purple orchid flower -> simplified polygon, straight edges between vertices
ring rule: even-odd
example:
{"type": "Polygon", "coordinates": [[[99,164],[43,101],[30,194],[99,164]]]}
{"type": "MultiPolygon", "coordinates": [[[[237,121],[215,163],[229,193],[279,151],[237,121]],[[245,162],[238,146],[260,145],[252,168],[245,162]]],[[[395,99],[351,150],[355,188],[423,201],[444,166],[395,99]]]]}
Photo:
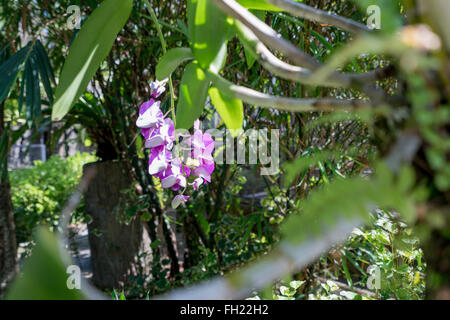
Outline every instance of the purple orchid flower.
{"type": "Polygon", "coordinates": [[[161,184],[162,188],[170,188],[175,191],[179,190],[181,188],[185,188],[187,182],[181,159],[177,158],[172,160],[169,166],[163,171],[156,176],[161,179],[161,184]]]}
{"type": "Polygon", "coordinates": [[[145,147],[150,148],[159,147],[157,146],[165,145],[168,150],[172,149],[175,138],[174,131],[174,125],[171,119],[166,118],[161,126],[157,127],[150,128],[149,132],[147,137],[143,136],[146,138],[145,147]]]}
{"type": "MultiPolygon", "coordinates": [[[[164,118],[164,115],[160,109],[160,102],[153,100],[160,96],[165,90],[167,79],[162,81],[155,81],[150,84],[150,89],[152,98],[148,101],[143,103],[139,110],[139,116],[136,122],[137,127],[141,128],[141,133],[145,139],[145,147],[150,149],[149,166],[148,173],[160,179],[162,188],[170,188],[175,191],[186,188],[187,184],[187,180],[191,174],[196,177],[190,185],[196,190],[204,183],[211,182],[211,175],[215,168],[214,159],[212,155],[214,148],[214,141],[210,134],[201,132],[199,119],[194,124],[194,134],[187,139],[191,146],[190,153],[191,156],[185,165],[180,158],[173,159],[171,151],[175,140],[175,133],[173,121],[169,118],[164,118]]],[[[172,201],[172,207],[176,208],[183,203],[185,203],[189,197],[179,193],[172,201]]]]}
{"type": "Polygon", "coordinates": [[[139,116],[136,122],[136,126],[140,128],[145,129],[160,125],[164,122],[164,116],[162,112],[159,107],[160,105],[160,101],[155,101],[152,99],[145,102],[141,105],[139,112],[139,116]]]}
{"type": "Polygon", "coordinates": [[[203,185],[203,178],[199,177],[200,178],[196,178],[193,182],[192,185],[194,190],[196,191],[199,190],[199,187],[202,183],[203,185]]]}
{"type": "Polygon", "coordinates": [[[152,97],[156,99],[157,98],[163,93],[165,92],[165,84],[167,83],[168,79],[165,79],[161,81],[156,80],[150,83],[150,93],[152,97]]]}
{"type": "MultiPolygon", "coordinates": [[[[211,175],[214,170],[214,160],[212,154],[214,147],[214,141],[210,134],[202,132],[199,127],[201,122],[198,119],[194,124],[194,134],[192,138],[192,147],[193,145],[192,157],[198,165],[192,172],[194,176],[196,176],[202,179],[202,182],[211,182],[211,175]]],[[[195,183],[194,188],[196,188],[200,185],[199,181],[195,183]]]]}
{"type": "Polygon", "coordinates": [[[172,201],[172,203],[171,204],[173,209],[175,209],[181,204],[186,202],[189,197],[189,196],[180,195],[176,195],[172,201]]]}
{"type": "Polygon", "coordinates": [[[156,175],[162,172],[168,168],[169,167],[172,156],[171,152],[168,150],[163,146],[157,146],[159,147],[152,148],[151,151],[149,159],[149,174],[152,175],[156,175]]]}

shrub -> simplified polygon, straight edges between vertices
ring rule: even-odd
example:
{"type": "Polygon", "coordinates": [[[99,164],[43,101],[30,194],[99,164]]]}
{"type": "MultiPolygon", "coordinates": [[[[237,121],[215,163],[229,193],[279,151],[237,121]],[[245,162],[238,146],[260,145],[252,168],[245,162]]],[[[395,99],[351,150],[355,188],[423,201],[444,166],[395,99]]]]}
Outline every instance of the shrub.
{"type": "MultiPolygon", "coordinates": [[[[95,161],[96,157],[87,153],[78,154],[64,159],[57,155],[52,156],[45,162],[35,161],[33,167],[12,171],[10,175],[12,188],[12,199],[14,207],[14,214],[16,226],[16,233],[18,242],[25,242],[31,239],[33,229],[38,225],[48,225],[51,230],[57,228],[59,220],[59,214],[63,205],[75,188],[82,174],[82,168],[85,163],[95,161]]],[[[83,216],[82,205],[80,205],[73,216],[78,219],[83,216]]]]}

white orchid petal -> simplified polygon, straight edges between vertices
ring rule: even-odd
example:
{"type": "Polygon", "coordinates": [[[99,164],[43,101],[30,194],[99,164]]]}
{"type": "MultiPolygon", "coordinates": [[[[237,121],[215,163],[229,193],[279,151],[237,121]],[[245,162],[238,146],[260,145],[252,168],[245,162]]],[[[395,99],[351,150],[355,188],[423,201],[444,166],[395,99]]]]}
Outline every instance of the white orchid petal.
{"type": "Polygon", "coordinates": [[[154,159],[149,166],[149,173],[150,175],[154,175],[166,169],[168,165],[166,159],[154,159]]]}
{"type": "Polygon", "coordinates": [[[162,188],[169,188],[176,184],[177,180],[176,176],[172,175],[171,175],[161,180],[161,184],[162,188]]]}
{"type": "Polygon", "coordinates": [[[160,135],[156,135],[149,138],[149,139],[145,141],[145,147],[147,148],[151,148],[159,146],[164,144],[164,138],[160,135]]]}

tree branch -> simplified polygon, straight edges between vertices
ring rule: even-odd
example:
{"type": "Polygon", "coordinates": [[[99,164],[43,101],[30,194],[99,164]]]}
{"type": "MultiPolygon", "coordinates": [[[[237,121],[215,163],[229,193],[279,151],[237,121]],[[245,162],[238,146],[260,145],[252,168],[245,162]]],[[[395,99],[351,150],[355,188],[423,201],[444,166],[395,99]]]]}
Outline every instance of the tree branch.
{"type": "Polygon", "coordinates": [[[301,51],[293,44],[281,37],[282,36],[247,10],[234,0],[210,0],[216,5],[225,12],[237,20],[241,21],[246,26],[255,33],[257,37],[263,41],[267,45],[272,47],[288,57],[292,61],[300,66],[313,70],[317,69],[322,65],[317,60],[301,51]]]}
{"type": "MultiPolygon", "coordinates": [[[[241,41],[245,44],[246,48],[250,51],[261,64],[265,68],[274,74],[285,79],[309,85],[318,85],[318,83],[312,81],[312,72],[305,68],[288,64],[277,58],[257,37],[254,33],[241,22],[236,20],[235,24],[238,35],[241,41]]],[[[351,84],[351,79],[339,79],[344,81],[333,81],[332,76],[331,79],[324,81],[319,85],[335,87],[347,87],[351,84]]]]}
{"type": "Polygon", "coordinates": [[[208,74],[212,82],[219,90],[227,95],[243,101],[249,104],[267,108],[272,108],[285,111],[294,112],[332,111],[339,110],[354,110],[371,107],[371,103],[362,100],[354,99],[337,99],[329,98],[319,99],[315,98],[307,99],[299,99],[269,95],[269,94],[262,93],[246,87],[236,85],[209,71],[208,74]]]}
{"type": "Polygon", "coordinates": [[[249,50],[261,64],[265,68],[274,74],[282,78],[304,84],[309,85],[316,85],[334,87],[341,87],[348,88],[357,83],[371,82],[383,79],[393,74],[393,67],[382,68],[371,72],[359,73],[349,73],[336,77],[332,74],[326,79],[320,79],[320,82],[315,81],[311,71],[307,69],[289,64],[277,58],[256,36],[252,31],[239,21],[235,21],[235,25],[239,38],[245,45],[247,50],[249,50]]]}
{"type": "Polygon", "coordinates": [[[291,0],[264,0],[267,2],[295,16],[316,22],[332,25],[336,26],[344,30],[352,33],[371,32],[371,30],[365,25],[338,15],[329,13],[312,7],[299,2],[295,2],[291,0]]]}
{"type": "MultiPolygon", "coordinates": [[[[234,0],[211,0],[220,8],[237,20],[236,25],[247,27],[253,42],[252,46],[257,46],[257,54],[260,58],[261,63],[268,69],[286,79],[303,83],[310,84],[325,85],[337,87],[350,87],[373,90],[362,82],[373,80],[380,80],[379,77],[388,76],[392,72],[392,68],[364,74],[342,74],[334,70],[328,73],[327,78],[311,76],[311,72],[325,69],[322,63],[301,51],[294,45],[281,37],[281,35],[260,20],[234,0]],[[283,54],[289,59],[301,67],[289,65],[275,57],[263,43],[274,48],[283,54]],[[302,67],[309,69],[305,71],[302,67]]],[[[374,96],[374,94],[369,92],[369,95],[374,96]]]]}

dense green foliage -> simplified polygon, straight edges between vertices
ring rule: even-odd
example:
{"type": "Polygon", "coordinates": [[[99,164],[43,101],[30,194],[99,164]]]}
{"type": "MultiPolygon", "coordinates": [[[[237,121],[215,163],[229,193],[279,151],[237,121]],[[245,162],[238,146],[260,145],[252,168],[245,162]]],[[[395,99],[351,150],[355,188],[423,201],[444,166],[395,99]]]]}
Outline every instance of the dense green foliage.
{"type": "MultiPolygon", "coordinates": [[[[293,272],[282,269],[285,279],[264,282],[267,288],[255,293],[255,298],[296,299],[418,299],[446,294],[449,285],[448,252],[450,218],[448,214],[449,184],[449,76],[444,67],[450,62],[444,41],[445,31],[415,25],[431,21],[418,11],[414,0],[301,1],[311,7],[333,12],[356,23],[361,32],[358,36],[332,23],[319,23],[283,12],[261,0],[237,1],[251,10],[240,9],[249,20],[215,5],[227,6],[223,1],[210,0],[164,1],[123,1],[124,11],[114,11],[115,0],[104,0],[100,7],[96,1],[80,1],[81,10],[87,15],[79,32],[65,29],[64,7],[69,1],[58,1],[53,5],[39,1],[30,3],[29,15],[19,16],[20,1],[6,2],[0,22],[5,21],[5,32],[0,33],[0,43],[11,50],[12,58],[0,66],[10,71],[0,91],[13,109],[20,105],[25,92],[28,113],[11,112],[5,121],[38,129],[37,122],[44,124],[64,116],[62,128],[51,130],[54,143],[66,129],[75,127],[79,135],[93,142],[102,161],[119,160],[124,162],[131,186],[122,192],[128,197],[115,208],[123,222],[141,219],[150,238],[152,259],[150,271],[130,280],[123,288],[110,288],[114,299],[144,298],[167,292],[171,289],[220,276],[234,294],[248,291],[244,267],[264,256],[266,262],[302,258],[283,250],[287,245],[298,249],[310,240],[319,243],[330,241],[315,257],[320,259],[302,261],[293,272]],[[260,176],[266,163],[217,165],[210,184],[190,193],[189,203],[174,210],[169,206],[174,192],[165,190],[147,173],[149,154],[135,125],[139,105],[150,98],[149,82],[167,77],[168,89],[161,103],[162,112],[170,114],[178,128],[190,129],[198,117],[207,128],[279,130],[281,170],[270,176],[260,176]],[[26,61],[17,25],[22,18],[36,41],[29,43],[30,49],[39,42],[47,52],[58,80],[57,103],[46,102],[38,111],[39,77],[33,78],[30,70],[40,70],[41,75],[49,75],[36,58],[26,61]],[[365,27],[367,6],[375,3],[382,6],[381,30],[369,33],[365,27]],[[370,267],[378,267],[382,278],[380,290],[364,290],[371,275],[370,267]],[[340,223],[353,222],[341,234],[350,236],[345,243],[330,236],[340,223]],[[278,74],[269,60],[291,71],[278,74]],[[182,259],[175,251],[178,243],[183,243],[182,259]],[[46,34],[41,36],[42,26],[47,26],[46,34]],[[266,32],[258,32],[258,22],[266,32]],[[182,230],[173,237],[174,229],[182,230]],[[119,19],[110,19],[113,12],[119,19]]],[[[28,240],[35,225],[45,223],[55,228],[58,212],[79,178],[79,161],[53,158],[46,163],[11,174],[19,241],[28,240]]],[[[4,155],[20,131],[3,133],[0,154],[4,155]]],[[[48,81],[44,81],[42,92],[50,98],[48,81]]]]}
{"type": "MultiPolygon", "coordinates": [[[[16,228],[17,238],[19,242],[30,241],[35,227],[39,225],[47,225],[52,231],[58,227],[61,208],[74,190],[79,181],[82,174],[82,166],[87,163],[95,161],[96,157],[86,153],[78,154],[64,159],[57,155],[52,156],[45,162],[35,161],[34,166],[27,168],[11,171],[10,176],[12,187],[12,198],[15,212],[14,213],[16,228]]],[[[81,205],[74,214],[74,219],[80,219],[83,215],[83,208],[81,205]]]]}

